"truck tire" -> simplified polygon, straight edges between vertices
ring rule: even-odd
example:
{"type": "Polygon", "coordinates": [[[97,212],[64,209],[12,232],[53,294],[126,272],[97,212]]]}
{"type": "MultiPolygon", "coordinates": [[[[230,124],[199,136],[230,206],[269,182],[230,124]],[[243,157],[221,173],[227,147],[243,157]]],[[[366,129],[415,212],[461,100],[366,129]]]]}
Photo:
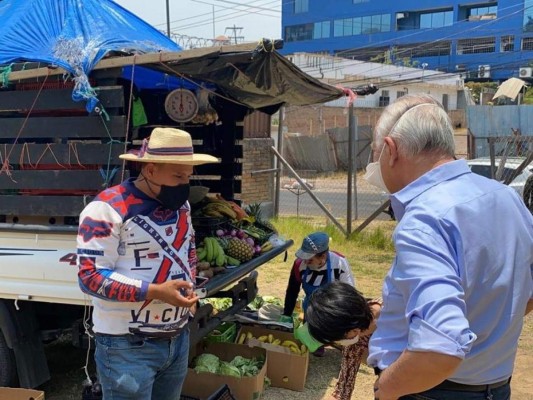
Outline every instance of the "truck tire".
{"type": "Polygon", "coordinates": [[[0,387],[11,386],[11,387],[16,385],[17,371],[16,367],[16,363],[13,351],[8,347],[2,331],[0,329],[0,387]]]}

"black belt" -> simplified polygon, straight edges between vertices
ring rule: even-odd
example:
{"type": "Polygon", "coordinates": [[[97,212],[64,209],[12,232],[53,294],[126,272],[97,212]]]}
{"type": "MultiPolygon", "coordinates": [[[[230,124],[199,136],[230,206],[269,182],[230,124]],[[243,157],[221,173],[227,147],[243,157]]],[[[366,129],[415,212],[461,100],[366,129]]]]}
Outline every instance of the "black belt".
{"type": "Polygon", "coordinates": [[[143,340],[158,341],[167,341],[177,337],[183,332],[181,331],[177,332],[173,332],[172,334],[168,333],[158,333],[158,336],[151,336],[140,334],[113,334],[95,333],[95,336],[100,337],[121,337],[125,338],[131,342],[138,342],[143,340]]]}
{"type": "Polygon", "coordinates": [[[456,391],[479,392],[483,392],[503,386],[510,382],[511,378],[509,378],[495,383],[482,385],[474,385],[462,384],[446,380],[441,383],[430,390],[441,390],[456,391]]]}
{"type": "MultiPolygon", "coordinates": [[[[495,383],[483,385],[472,385],[462,384],[446,380],[429,390],[441,390],[456,391],[479,392],[483,392],[503,386],[511,382],[511,378],[506,379],[495,383]]],[[[377,367],[374,367],[374,371],[375,375],[379,376],[383,370],[377,367]]]]}

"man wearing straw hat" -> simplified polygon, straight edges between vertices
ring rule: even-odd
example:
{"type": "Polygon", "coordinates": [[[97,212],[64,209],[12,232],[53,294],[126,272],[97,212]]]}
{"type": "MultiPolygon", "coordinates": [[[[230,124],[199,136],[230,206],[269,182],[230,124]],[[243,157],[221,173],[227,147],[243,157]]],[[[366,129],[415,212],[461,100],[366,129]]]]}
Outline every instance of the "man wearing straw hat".
{"type": "Polygon", "coordinates": [[[104,399],[133,399],[178,400],[187,370],[189,339],[187,324],[192,308],[198,300],[193,291],[195,274],[196,254],[188,200],[190,178],[194,165],[218,162],[217,158],[203,154],[194,154],[191,137],[187,132],[171,128],[156,128],[137,154],[122,154],[121,159],[142,163],[140,175],[103,191],[81,212],[77,242],[80,290],[91,296],[94,308],[92,318],[96,344],[95,359],[104,399]]]}

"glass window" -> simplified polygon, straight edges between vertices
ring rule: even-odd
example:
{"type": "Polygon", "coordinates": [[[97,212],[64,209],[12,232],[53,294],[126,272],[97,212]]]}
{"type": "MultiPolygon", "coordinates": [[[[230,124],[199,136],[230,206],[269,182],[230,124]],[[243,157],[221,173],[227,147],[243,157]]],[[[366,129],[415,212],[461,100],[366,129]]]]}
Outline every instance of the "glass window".
{"type": "Polygon", "coordinates": [[[422,14],[420,17],[420,28],[422,29],[429,28],[433,27],[431,25],[432,17],[431,19],[431,14],[422,14]]]}
{"type": "Polygon", "coordinates": [[[329,38],[330,36],[331,26],[331,22],[329,21],[326,21],[322,22],[322,38],[329,38]]]}
{"type": "Polygon", "coordinates": [[[313,39],[317,39],[326,38],[330,37],[330,21],[324,21],[322,22],[318,22],[314,24],[313,37],[313,39]]]}
{"type": "Polygon", "coordinates": [[[341,19],[339,20],[334,20],[334,37],[339,37],[343,36],[343,21],[345,21],[341,19]]]}
{"type": "Polygon", "coordinates": [[[353,35],[358,35],[362,34],[362,21],[361,17],[355,17],[357,18],[353,18],[352,22],[353,26],[352,24],[353,31],[352,29],[353,35]]]}
{"type": "Polygon", "coordinates": [[[445,11],[430,13],[425,13],[420,15],[420,29],[435,28],[440,28],[446,26],[453,25],[453,11],[449,11],[445,11]]]}
{"type": "Polygon", "coordinates": [[[294,0],[294,13],[301,13],[308,12],[309,10],[309,0],[294,0]]]}
{"type": "Polygon", "coordinates": [[[533,37],[529,37],[531,38],[523,38],[522,40],[521,49],[524,51],[529,51],[533,50],[533,37]]]}
{"type": "Polygon", "coordinates": [[[533,0],[524,0],[524,23],[523,30],[526,32],[533,32],[533,0]]]}
{"type": "Polygon", "coordinates": [[[364,34],[368,34],[373,32],[371,32],[372,26],[372,17],[370,16],[364,16],[366,17],[362,17],[362,33],[364,34]]]}
{"type": "Polygon", "coordinates": [[[372,17],[372,21],[371,32],[373,33],[380,32],[381,30],[381,15],[373,15],[372,17]]]}
{"type": "Polygon", "coordinates": [[[313,39],[314,29],[315,28],[314,24],[300,24],[302,25],[287,26],[285,29],[285,41],[290,42],[308,40],[313,39]]]}
{"type": "Polygon", "coordinates": [[[507,36],[502,36],[500,42],[500,52],[505,52],[514,51],[514,35],[505,35],[507,36]]]}
{"type": "Polygon", "coordinates": [[[381,32],[389,32],[391,29],[391,14],[383,14],[381,20],[381,32]]]}
{"type": "Polygon", "coordinates": [[[352,23],[352,19],[350,18],[348,18],[343,20],[343,36],[351,36],[353,33],[352,23]]]}
{"type": "Polygon", "coordinates": [[[461,55],[462,54],[490,53],[495,52],[495,37],[489,37],[487,38],[479,38],[465,39],[461,39],[457,41],[457,54],[461,55]]]}

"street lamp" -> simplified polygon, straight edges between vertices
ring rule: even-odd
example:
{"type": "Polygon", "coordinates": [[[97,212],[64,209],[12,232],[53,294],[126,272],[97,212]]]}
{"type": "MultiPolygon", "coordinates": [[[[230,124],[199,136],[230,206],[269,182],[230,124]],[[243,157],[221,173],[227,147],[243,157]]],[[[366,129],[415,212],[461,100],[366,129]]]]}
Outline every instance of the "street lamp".
{"type": "Polygon", "coordinates": [[[422,82],[424,79],[425,70],[428,66],[428,63],[422,63],[421,66],[423,70],[422,77],[422,82]]]}

